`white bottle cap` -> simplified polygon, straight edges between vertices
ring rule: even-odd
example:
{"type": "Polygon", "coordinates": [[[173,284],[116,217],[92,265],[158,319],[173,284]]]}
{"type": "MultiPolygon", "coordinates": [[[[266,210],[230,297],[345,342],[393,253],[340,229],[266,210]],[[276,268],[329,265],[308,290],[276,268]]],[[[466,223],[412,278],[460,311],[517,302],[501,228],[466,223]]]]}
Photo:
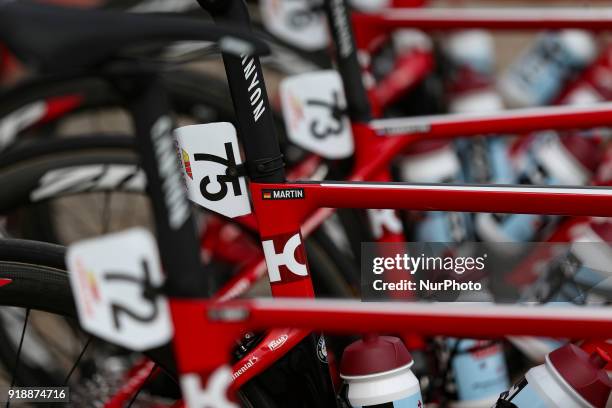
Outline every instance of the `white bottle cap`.
{"type": "Polygon", "coordinates": [[[390,7],[391,0],[350,0],[350,4],[354,7],[360,10],[366,11],[370,11],[370,12],[390,7]]]}
{"type": "Polygon", "coordinates": [[[432,50],[432,41],[425,33],[419,30],[411,29],[401,29],[395,31],[392,35],[392,39],[395,51],[398,55],[415,49],[428,50],[432,50]]]}
{"type": "Polygon", "coordinates": [[[467,92],[457,96],[450,103],[449,110],[454,113],[472,113],[493,112],[500,111],[504,108],[502,99],[496,91],[492,89],[480,89],[471,92],[467,92]]]}
{"type": "Polygon", "coordinates": [[[571,53],[574,58],[582,62],[582,64],[588,64],[594,60],[597,55],[597,49],[596,42],[592,35],[586,31],[573,29],[567,29],[560,32],[560,38],[563,43],[571,53]]]}
{"type": "Polygon", "coordinates": [[[346,347],[343,354],[340,366],[340,375],[348,384],[348,398],[352,406],[365,406],[382,404],[420,394],[419,381],[409,368],[415,363],[401,339],[396,337],[372,335],[370,334],[346,347]]]}
{"type": "Polygon", "coordinates": [[[489,69],[493,69],[493,63],[495,59],[495,48],[493,39],[490,33],[484,30],[464,30],[452,34],[448,39],[446,47],[446,51],[449,57],[454,61],[459,63],[468,64],[472,61],[478,61],[481,65],[485,62],[489,65],[489,69]]]}

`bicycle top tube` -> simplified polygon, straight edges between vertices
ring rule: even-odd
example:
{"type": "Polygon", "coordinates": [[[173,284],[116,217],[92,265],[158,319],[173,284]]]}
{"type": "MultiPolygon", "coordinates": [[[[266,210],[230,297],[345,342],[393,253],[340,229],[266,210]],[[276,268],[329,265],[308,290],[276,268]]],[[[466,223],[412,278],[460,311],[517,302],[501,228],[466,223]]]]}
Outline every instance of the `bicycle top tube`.
{"type": "Polygon", "coordinates": [[[612,26],[612,8],[594,9],[565,9],[541,11],[530,9],[444,9],[392,8],[373,13],[357,12],[352,13],[345,0],[325,0],[324,4],[329,27],[335,47],[335,56],[337,67],[343,80],[349,115],[354,122],[368,122],[372,112],[365,87],[362,80],[362,72],[357,56],[360,51],[368,51],[371,42],[400,28],[428,30],[443,30],[484,28],[494,30],[525,30],[566,29],[573,28],[599,32],[609,30],[612,26]]]}
{"type": "Polygon", "coordinates": [[[610,30],[612,22],[612,8],[587,8],[544,9],[540,8],[497,8],[461,9],[457,8],[439,9],[395,8],[372,13],[354,13],[353,20],[357,27],[367,28],[371,33],[386,29],[409,28],[425,30],[481,29],[498,30],[528,30],[567,29],[571,28],[592,31],[605,31],[610,30]]]}
{"type": "Polygon", "coordinates": [[[89,68],[104,62],[126,47],[159,40],[169,41],[188,40],[217,41],[224,52],[236,54],[263,54],[269,52],[267,44],[250,33],[239,28],[208,24],[199,19],[193,19],[103,11],[79,10],[20,2],[10,2],[0,5],[0,37],[7,47],[26,62],[45,71],[62,71],[89,68]]]}

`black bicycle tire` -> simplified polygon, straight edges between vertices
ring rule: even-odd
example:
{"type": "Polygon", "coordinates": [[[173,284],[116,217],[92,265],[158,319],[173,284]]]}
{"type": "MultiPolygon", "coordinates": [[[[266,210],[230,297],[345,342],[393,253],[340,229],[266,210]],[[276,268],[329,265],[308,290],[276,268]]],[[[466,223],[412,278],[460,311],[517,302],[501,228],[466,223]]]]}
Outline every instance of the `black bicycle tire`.
{"type": "MultiPolygon", "coordinates": [[[[47,137],[57,134],[54,127],[59,123],[75,114],[81,114],[90,110],[108,108],[123,108],[123,100],[112,84],[99,77],[93,76],[66,81],[55,81],[51,78],[43,78],[27,81],[23,84],[3,92],[0,99],[0,112],[8,113],[34,101],[45,99],[45,95],[50,95],[54,98],[71,95],[77,95],[80,103],[76,109],[34,128],[23,131],[16,137],[15,142],[9,149],[15,148],[37,136],[47,137]]],[[[224,78],[210,73],[179,67],[170,67],[160,73],[173,110],[176,114],[193,116],[198,113],[192,109],[197,106],[210,106],[219,114],[211,121],[228,121],[234,123],[235,116],[228,86],[224,78]]]]}
{"type": "MultiPolygon", "coordinates": [[[[107,136],[100,135],[65,138],[51,138],[23,146],[0,155],[0,179],[6,188],[0,196],[0,212],[6,212],[35,202],[31,197],[31,193],[40,185],[42,177],[50,171],[56,169],[97,164],[117,164],[138,165],[139,160],[133,148],[135,139],[125,136],[107,136]]],[[[83,191],[73,189],[73,192],[78,193],[83,191]]]]}
{"type": "MultiPolygon", "coordinates": [[[[49,171],[60,168],[83,165],[100,164],[120,164],[137,165],[138,159],[133,149],[135,145],[134,139],[127,136],[112,136],[98,135],[62,139],[52,138],[37,144],[32,144],[0,156],[0,184],[6,186],[5,194],[0,195],[0,212],[12,211],[21,206],[31,205],[30,192],[39,185],[41,178],[49,171]]],[[[350,297],[352,293],[350,286],[355,282],[343,283],[339,277],[347,275],[338,270],[343,267],[336,264],[329,242],[320,241],[315,235],[307,240],[307,250],[317,255],[310,258],[313,279],[318,282],[325,294],[340,297],[350,297]]],[[[41,235],[27,237],[34,239],[50,239],[52,234],[38,231],[41,235]]],[[[44,226],[46,221],[38,217],[33,220],[44,226]]],[[[73,191],[77,194],[82,193],[81,189],[73,191]]],[[[56,197],[71,193],[58,193],[56,197]]]]}
{"type": "MultiPolygon", "coordinates": [[[[33,309],[51,313],[71,318],[76,318],[76,310],[64,262],[65,250],[62,246],[35,241],[6,239],[1,239],[0,244],[0,279],[10,279],[11,283],[0,288],[0,306],[8,306],[33,309]]],[[[266,408],[276,408],[264,391],[255,385],[249,383],[242,392],[241,399],[247,402],[247,407],[266,408]]],[[[4,345],[0,350],[11,352],[4,345]]],[[[149,355],[150,357],[156,353],[155,349],[149,355]]]]}

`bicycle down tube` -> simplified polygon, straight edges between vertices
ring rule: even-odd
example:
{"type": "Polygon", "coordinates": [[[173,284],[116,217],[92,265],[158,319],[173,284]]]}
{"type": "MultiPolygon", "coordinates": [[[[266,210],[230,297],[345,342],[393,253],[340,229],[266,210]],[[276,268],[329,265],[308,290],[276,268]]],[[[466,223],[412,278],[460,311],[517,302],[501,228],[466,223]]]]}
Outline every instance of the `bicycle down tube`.
{"type": "MultiPolygon", "coordinates": [[[[394,332],[403,325],[418,333],[464,337],[494,338],[510,334],[514,335],[571,337],[578,333],[580,338],[608,338],[612,336],[612,314],[601,308],[533,307],[490,305],[484,310],[480,305],[410,304],[375,304],[349,300],[257,299],[225,302],[221,303],[208,301],[187,301],[180,299],[170,299],[171,309],[175,319],[176,330],[190,329],[191,339],[179,339],[178,357],[187,371],[200,373],[204,385],[210,375],[216,376],[227,364],[235,340],[245,331],[266,329],[291,325],[303,330],[320,330],[341,334],[394,332]]],[[[225,389],[217,390],[232,394],[235,390],[229,384],[220,384],[217,379],[216,386],[225,385],[225,389]]]]}

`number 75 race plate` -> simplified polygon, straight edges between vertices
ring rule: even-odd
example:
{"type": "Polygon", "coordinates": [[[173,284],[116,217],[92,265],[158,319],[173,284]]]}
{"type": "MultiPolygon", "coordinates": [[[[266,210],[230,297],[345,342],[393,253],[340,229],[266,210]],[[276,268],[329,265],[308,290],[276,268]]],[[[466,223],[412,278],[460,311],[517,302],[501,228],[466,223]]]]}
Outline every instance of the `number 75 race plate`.
{"type": "Polygon", "coordinates": [[[186,126],[176,129],[175,133],[178,141],[188,192],[189,199],[199,205],[210,210],[231,218],[245,215],[251,212],[250,203],[245,179],[232,172],[242,163],[235,128],[231,123],[223,122],[186,126]]]}

